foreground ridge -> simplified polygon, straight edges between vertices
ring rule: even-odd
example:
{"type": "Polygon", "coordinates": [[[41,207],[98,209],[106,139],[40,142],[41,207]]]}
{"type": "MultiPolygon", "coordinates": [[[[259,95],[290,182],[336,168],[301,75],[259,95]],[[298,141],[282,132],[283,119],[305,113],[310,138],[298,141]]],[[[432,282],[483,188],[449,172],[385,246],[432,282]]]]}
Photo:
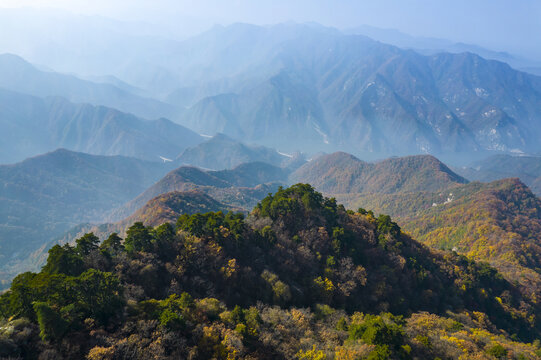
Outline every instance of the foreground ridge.
{"type": "Polygon", "coordinates": [[[258,204],[250,214],[214,212],[181,215],[174,225],[167,222],[156,227],[147,227],[138,221],[130,227],[124,240],[114,233],[102,242],[91,233],[79,238],[74,245],[54,246],[49,252],[48,261],[39,274],[25,273],[15,278],[9,291],[0,297],[0,356],[32,358],[37,357],[105,359],[128,358],[269,358],[330,359],[367,358],[371,359],[446,358],[499,358],[504,357],[535,359],[541,355],[538,344],[525,344],[540,337],[541,325],[535,315],[540,312],[538,305],[521,296],[519,291],[490,266],[450,252],[435,252],[412,239],[389,217],[361,209],[357,212],[347,211],[333,199],[325,198],[308,184],[298,184],[270,194],[258,204]]]}

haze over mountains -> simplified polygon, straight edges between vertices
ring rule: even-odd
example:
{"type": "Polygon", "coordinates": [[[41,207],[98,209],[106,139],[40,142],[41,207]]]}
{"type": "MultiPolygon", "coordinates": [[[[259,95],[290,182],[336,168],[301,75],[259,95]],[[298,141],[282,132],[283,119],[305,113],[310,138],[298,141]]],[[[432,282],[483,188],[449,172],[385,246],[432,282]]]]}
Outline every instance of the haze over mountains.
{"type": "Polygon", "coordinates": [[[150,52],[146,45],[134,46],[139,41],[148,45],[149,38],[135,36],[128,45],[132,50],[110,56],[111,65],[106,72],[103,64],[95,68],[95,78],[112,75],[127,83],[110,79],[108,85],[37,69],[19,58],[9,55],[1,56],[3,76],[0,87],[37,96],[63,96],[72,101],[108,106],[149,119],[165,116],[197,132],[212,136],[219,132],[238,140],[274,147],[289,153],[299,151],[309,152],[342,150],[370,159],[396,155],[430,153],[457,162],[467,153],[479,158],[491,152],[534,153],[541,151],[537,140],[541,134],[538,109],[541,103],[541,81],[539,77],[515,70],[503,62],[484,59],[472,53],[440,53],[425,55],[315,24],[288,23],[269,26],[242,24],[219,26],[184,41],[157,41],[150,52]]]}
{"type": "Polygon", "coordinates": [[[121,112],[115,109],[87,104],[74,104],[61,97],[41,98],[0,89],[0,163],[10,163],[23,160],[28,157],[61,148],[101,155],[125,155],[153,161],[160,161],[160,156],[172,159],[185,148],[198,144],[203,138],[186,128],[163,118],[156,120],[144,120],[133,115],[121,112]]]}
{"type": "Polygon", "coordinates": [[[151,119],[175,116],[177,110],[171,105],[153,99],[142,97],[132,93],[136,89],[128,88],[130,91],[118,87],[112,84],[87,81],[72,75],[67,75],[49,71],[40,70],[20,57],[12,54],[1,54],[0,59],[0,88],[8,89],[13,91],[41,97],[56,96],[63,97],[74,103],[87,103],[112,107],[125,112],[129,112],[142,117],[151,119]]]}
{"type": "MultiPolygon", "coordinates": [[[[387,154],[401,154],[415,152],[429,152],[435,154],[487,150],[537,152],[533,135],[539,131],[536,109],[540,100],[540,81],[538,77],[513,70],[508,65],[494,61],[488,61],[470,53],[425,56],[376,42],[362,36],[348,36],[331,29],[305,25],[285,25],[263,28],[237,24],[223,29],[214,29],[215,36],[234,48],[244,41],[243,35],[253,37],[253,45],[267,44],[268,33],[283,35],[271,52],[265,47],[256,53],[267,53],[264,63],[255,58],[251,67],[276,68],[266,78],[237,93],[225,93],[204,99],[188,109],[182,117],[185,124],[199,131],[214,129],[235,137],[266,142],[276,134],[281,140],[302,131],[302,142],[309,147],[319,142],[319,149],[326,149],[324,144],[329,143],[330,149],[344,147],[354,152],[371,152],[387,154]],[[239,41],[232,44],[232,33],[238,36],[239,41]]],[[[230,73],[237,74],[239,68],[231,68],[230,73]]],[[[282,145],[287,145],[287,141],[274,140],[282,145]]]]}

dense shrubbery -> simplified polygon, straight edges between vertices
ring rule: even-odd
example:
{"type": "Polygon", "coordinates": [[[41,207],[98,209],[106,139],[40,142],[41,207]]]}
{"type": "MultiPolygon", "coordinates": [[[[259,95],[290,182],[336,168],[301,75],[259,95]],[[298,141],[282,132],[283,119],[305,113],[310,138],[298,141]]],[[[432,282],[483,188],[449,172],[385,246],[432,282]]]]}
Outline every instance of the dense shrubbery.
{"type": "Polygon", "coordinates": [[[537,348],[510,341],[498,327],[528,342],[539,335],[535,304],[530,304],[492,268],[450,253],[444,256],[433,253],[408,237],[388,216],[375,217],[368,211],[347,212],[332,199],[327,199],[307,185],[299,184],[266,197],[249,216],[221,212],[180,216],[175,227],[167,223],[152,229],[138,222],[130,226],[124,242],[114,233],[100,244],[95,236],[88,234],[77,240],[75,245],[54,246],[50,251],[47,263],[40,274],[25,273],[18,276],[9,291],[0,297],[0,313],[6,320],[0,327],[0,344],[6,343],[6,356],[88,357],[92,359],[139,358],[262,358],[339,359],[362,358],[370,359],[455,357],[455,351],[478,332],[492,333],[492,341],[475,339],[463,353],[493,356],[503,347],[509,353],[519,348],[524,357],[534,359],[537,348]],[[417,325],[424,315],[439,328],[452,321],[444,330],[448,340],[417,325]],[[450,310],[458,314],[455,320],[412,313],[423,311],[444,315],[450,310]],[[451,340],[455,333],[460,333],[460,341],[451,340]]]}

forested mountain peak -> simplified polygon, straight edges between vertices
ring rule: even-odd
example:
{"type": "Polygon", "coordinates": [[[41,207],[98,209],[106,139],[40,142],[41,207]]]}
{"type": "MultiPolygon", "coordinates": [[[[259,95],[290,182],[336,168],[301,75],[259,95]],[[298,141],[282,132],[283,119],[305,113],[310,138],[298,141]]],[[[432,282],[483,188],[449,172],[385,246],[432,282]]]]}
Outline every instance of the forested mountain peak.
{"type": "MultiPolygon", "coordinates": [[[[7,324],[15,329],[2,340],[8,345],[1,348],[9,356],[37,356],[44,352],[60,357],[94,357],[104,353],[117,357],[163,353],[167,356],[200,358],[236,356],[266,358],[290,358],[308,351],[324,354],[378,354],[387,358],[454,356],[456,344],[434,339],[428,328],[423,334],[413,323],[427,321],[438,329],[437,320],[451,324],[439,334],[455,333],[467,327],[482,327],[474,331],[484,335],[464,351],[471,356],[481,354],[497,344],[534,359],[537,348],[509,340],[503,332],[492,336],[500,327],[527,341],[540,332],[540,326],[534,316],[537,306],[526,299],[494,269],[454,254],[434,253],[410,238],[387,216],[374,217],[369,211],[347,212],[332,199],[325,198],[308,185],[298,184],[267,196],[249,215],[215,212],[180,216],[174,226],[167,224],[152,228],[138,222],[130,227],[124,240],[114,233],[101,243],[92,233],[77,239],[75,245],[55,246],[50,250],[47,263],[39,274],[25,273],[16,278],[11,289],[0,297],[0,315],[14,318],[7,324]],[[337,335],[329,338],[318,332],[306,338],[302,326],[316,326],[337,335]],[[289,331],[280,326],[286,316],[295,319],[289,331]],[[287,342],[274,342],[272,338],[287,335],[287,342]],[[418,314],[408,317],[415,311],[429,311],[439,315],[418,314]],[[309,348],[301,344],[310,338],[309,348]],[[437,348],[427,345],[436,340],[437,348]]],[[[470,344],[471,338],[466,336],[460,344],[470,344]]]]}

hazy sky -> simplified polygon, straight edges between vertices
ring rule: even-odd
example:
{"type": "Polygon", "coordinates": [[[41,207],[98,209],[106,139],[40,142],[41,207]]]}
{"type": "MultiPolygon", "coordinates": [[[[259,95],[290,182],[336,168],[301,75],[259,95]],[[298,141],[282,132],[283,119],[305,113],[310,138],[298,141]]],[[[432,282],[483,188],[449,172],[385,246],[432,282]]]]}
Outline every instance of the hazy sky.
{"type": "Polygon", "coordinates": [[[299,22],[313,21],[340,28],[352,27],[365,24],[385,28],[394,28],[413,35],[436,37],[477,44],[494,49],[536,54],[541,55],[541,0],[345,0],[166,0],[0,0],[0,7],[19,7],[23,6],[60,8],[79,13],[102,15],[119,19],[143,21],[162,25],[172,29],[179,28],[199,31],[215,23],[226,24],[239,21],[260,24],[276,23],[291,20],[299,22]]]}

